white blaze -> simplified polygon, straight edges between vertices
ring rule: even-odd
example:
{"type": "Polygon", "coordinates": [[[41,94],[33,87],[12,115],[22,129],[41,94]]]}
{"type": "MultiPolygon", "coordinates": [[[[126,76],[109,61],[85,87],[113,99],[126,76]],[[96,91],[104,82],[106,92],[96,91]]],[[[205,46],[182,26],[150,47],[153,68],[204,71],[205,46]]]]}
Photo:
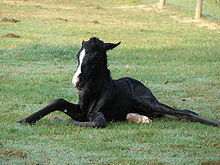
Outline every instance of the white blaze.
{"type": "Polygon", "coordinates": [[[81,72],[81,67],[83,60],[85,56],[85,49],[84,49],[80,52],[79,59],[79,65],[77,69],[75,74],[74,75],[72,79],[72,83],[73,83],[75,87],[78,81],[79,81],[79,77],[78,77],[81,72]]]}

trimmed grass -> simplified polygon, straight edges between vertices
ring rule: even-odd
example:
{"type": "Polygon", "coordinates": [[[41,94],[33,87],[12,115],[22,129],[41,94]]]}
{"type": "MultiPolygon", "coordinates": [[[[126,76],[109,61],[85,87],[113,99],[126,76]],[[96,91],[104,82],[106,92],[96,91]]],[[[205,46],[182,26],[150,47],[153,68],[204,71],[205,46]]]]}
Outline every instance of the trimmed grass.
{"type": "Polygon", "coordinates": [[[15,124],[16,121],[25,117],[46,105],[55,98],[63,98],[76,103],[78,99],[76,88],[75,90],[70,82],[77,64],[74,55],[80,47],[82,40],[86,40],[93,36],[97,36],[107,42],[115,42],[122,41],[121,46],[108,53],[109,57],[109,66],[115,79],[125,76],[136,78],[152,89],[159,100],[176,108],[191,109],[203,116],[216,119],[220,119],[220,54],[220,24],[203,20],[199,22],[186,21],[186,17],[190,20],[187,10],[169,7],[160,11],[155,5],[155,1],[136,1],[132,0],[122,1],[111,0],[79,1],[74,0],[68,1],[64,0],[48,1],[31,0],[27,1],[0,1],[1,12],[0,19],[7,18],[13,18],[21,21],[16,23],[6,22],[0,22],[0,36],[9,33],[17,34],[22,38],[0,38],[0,45],[0,164],[146,164],[187,164],[220,163],[220,132],[219,128],[203,125],[199,123],[192,123],[181,121],[169,116],[154,121],[150,124],[139,124],[126,122],[112,123],[105,129],[94,129],[77,127],[49,120],[50,116],[59,116],[66,118],[63,114],[56,112],[41,120],[33,126],[19,126],[15,124]]]}

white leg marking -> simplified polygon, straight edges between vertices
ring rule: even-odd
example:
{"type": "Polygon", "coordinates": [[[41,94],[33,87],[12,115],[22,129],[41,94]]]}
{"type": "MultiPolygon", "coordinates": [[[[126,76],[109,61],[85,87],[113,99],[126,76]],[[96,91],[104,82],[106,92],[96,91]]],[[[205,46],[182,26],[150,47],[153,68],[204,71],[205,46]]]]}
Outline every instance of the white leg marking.
{"type": "Polygon", "coordinates": [[[73,83],[75,87],[78,81],[79,81],[79,77],[78,77],[81,72],[81,67],[83,60],[85,56],[85,49],[84,49],[80,52],[79,61],[79,65],[77,69],[75,74],[74,75],[72,79],[72,85],[73,83]]]}
{"type": "Polygon", "coordinates": [[[149,123],[153,121],[146,116],[137,114],[138,113],[128,113],[126,117],[126,118],[128,121],[132,121],[138,123],[149,123]]]}

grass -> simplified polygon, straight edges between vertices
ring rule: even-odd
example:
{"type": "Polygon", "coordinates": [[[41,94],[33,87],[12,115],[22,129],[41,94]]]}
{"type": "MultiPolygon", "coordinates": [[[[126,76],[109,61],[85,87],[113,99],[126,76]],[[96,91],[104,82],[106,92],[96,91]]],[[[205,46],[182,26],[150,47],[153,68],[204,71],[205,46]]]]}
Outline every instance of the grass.
{"type": "Polygon", "coordinates": [[[56,98],[64,98],[73,102],[78,102],[77,92],[71,85],[71,78],[77,65],[74,55],[80,47],[82,40],[86,40],[93,36],[97,36],[107,42],[114,42],[123,41],[119,48],[109,52],[109,66],[115,79],[125,76],[129,76],[138,79],[151,88],[160,101],[177,108],[191,109],[203,116],[216,119],[220,119],[220,106],[219,102],[220,94],[220,58],[219,54],[220,50],[219,44],[220,40],[220,24],[211,22],[203,19],[199,22],[183,22],[186,18],[191,20],[187,10],[169,7],[163,10],[156,9],[155,1],[118,0],[72,1],[61,0],[49,1],[30,0],[26,1],[0,1],[1,12],[0,19],[7,18],[13,18],[21,21],[16,23],[6,22],[0,22],[0,36],[9,33],[17,34],[22,38],[0,38],[0,131],[0,164],[119,164],[202,164],[220,163],[220,147],[219,128],[203,125],[199,123],[192,123],[181,121],[169,116],[154,121],[150,124],[139,124],[126,122],[110,123],[106,129],[94,129],[71,126],[65,123],[60,123],[50,120],[50,116],[65,116],[57,112],[41,120],[33,126],[19,126],[14,123],[41,108],[56,98]]]}

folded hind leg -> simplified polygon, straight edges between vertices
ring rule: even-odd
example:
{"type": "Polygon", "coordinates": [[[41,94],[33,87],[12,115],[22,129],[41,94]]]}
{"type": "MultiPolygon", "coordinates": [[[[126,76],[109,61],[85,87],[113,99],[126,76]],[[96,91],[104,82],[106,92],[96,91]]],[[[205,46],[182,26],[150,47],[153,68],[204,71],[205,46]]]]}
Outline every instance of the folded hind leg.
{"type": "Polygon", "coordinates": [[[157,111],[154,111],[151,105],[152,104],[157,101],[157,99],[153,97],[138,96],[138,97],[133,98],[133,105],[132,103],[134,110],[135,108],[135,113],[149,117],[151,119],[160,118],[165,116],[165,113],[157,111]],[[142,104],[143,100],[144,100],[146,104],[147,102],[147,104],[143,106],[142,104]]]}
{"type": "Polygon", "coordinates": [[[57,99],[50,104],[38,111],[29,116],[24,119],[17,121],[17,123],[25,123],[34,124],[34,123],[50,113],[56,111],[60,111],[71,117],[72,119],[80,121],[84,121],[85,117],[81,114],[79,105],[75,104],[73,104],[63,99],[57,99]]]}
{"type": "Polygon", "coordinates": [[[183,119],[195,122],[199,122],[201,123],[210,125],[215,126],[220,126],[220,120],[217,120],[207,119],[200,116],[194,112],[189,110],[177,110],[173,108],[159,102],[155,99],[154,98],[150,98],[147,96],[141,96],[133,98],[133,104],[138,108],[144,111],[145,110],[149,110],[162,113],[162,114],[166,114],[174,116],[180,119],[183,119]]]}

